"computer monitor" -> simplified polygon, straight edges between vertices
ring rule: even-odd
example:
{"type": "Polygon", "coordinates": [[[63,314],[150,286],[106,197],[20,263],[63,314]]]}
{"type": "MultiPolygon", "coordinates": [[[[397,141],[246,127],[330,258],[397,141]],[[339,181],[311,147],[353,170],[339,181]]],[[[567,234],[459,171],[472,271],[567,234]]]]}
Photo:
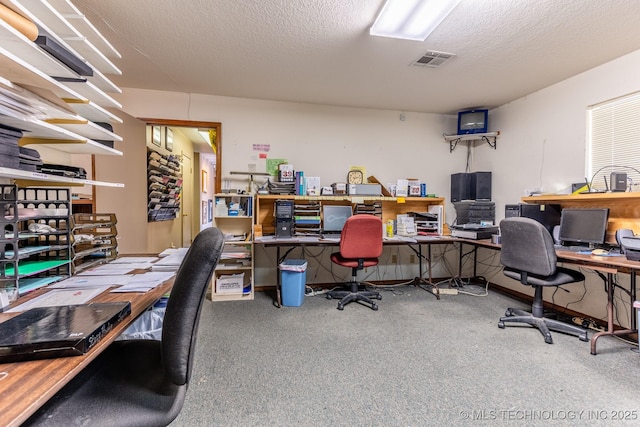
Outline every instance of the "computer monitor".
{"type": "Polygon", "coordinates": [[[346,221],[352,214],[352,210],[351,206],[337,205],[323,205],[323,232],[330,233],[340,233],[346,221]]]}
{"type": "Polygon", "coordinates": [[[606,233],[609,210],[606,208],[591,208],[587,209],[569,208],[564,208],[561,213],[561,217],[559,233],[559,238],[562,244],[569,245],[573,244],[584,245],[599,245],[605,242],[606,233]]]}

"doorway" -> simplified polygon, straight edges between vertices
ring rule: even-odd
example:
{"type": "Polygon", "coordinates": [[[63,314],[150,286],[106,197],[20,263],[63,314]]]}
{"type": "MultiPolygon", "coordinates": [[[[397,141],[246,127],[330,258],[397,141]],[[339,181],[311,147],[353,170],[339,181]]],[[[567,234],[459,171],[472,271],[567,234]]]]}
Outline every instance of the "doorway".
{"type": "Polygon", "coordinates": [[[200,215],[194,213],[200,212],[200,206],[203,200],[201,191],[202,187],[199,161],[205,155],[213,165],[213,186],[208,191],[207,197],[211,198],[212,194],[221,192],[221,161],[222,155],[221,132],[221,123],[214,122],[189,121],[146,118],[138,118],[150,126],[161,126],[178,130],[190,140],[193,146],[193,157],[182,152],[183,182],[180,207],[180,225],[182,229],[182,247],[189,247],[193,236],[200,231],[200,215]]]}

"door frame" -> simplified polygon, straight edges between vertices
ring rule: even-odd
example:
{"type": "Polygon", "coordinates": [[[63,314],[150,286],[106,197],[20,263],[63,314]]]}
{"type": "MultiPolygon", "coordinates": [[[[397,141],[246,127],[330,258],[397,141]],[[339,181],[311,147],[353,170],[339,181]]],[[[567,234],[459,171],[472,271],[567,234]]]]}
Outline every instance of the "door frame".
{"type": "Polygon", "coordinates": [[[222,151],[221,134],[221,123],[217,122],[196,121],[150,118],[142,118],[138,117],[139,120],[146,122],[147,125],[155,125],[173,127],[203,128],[216,130],[215,153],[216,160],[214,192],[217,193],[221,192],[222,151]]]}

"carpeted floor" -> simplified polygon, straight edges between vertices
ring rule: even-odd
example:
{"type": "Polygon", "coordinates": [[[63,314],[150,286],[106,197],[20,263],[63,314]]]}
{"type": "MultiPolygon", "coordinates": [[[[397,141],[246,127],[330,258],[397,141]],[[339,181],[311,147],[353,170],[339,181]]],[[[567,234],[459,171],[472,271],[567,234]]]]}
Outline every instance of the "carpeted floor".
{"type": "Polygon", "coordinates": [[[366,426],[521,425],[640,425],[640,356],[632,345],[611,337],[603,337],[598,342],[598,356],[590,355],[589,343],[554,332],[554,345],[545,344],[539,331],[526,327],[497,328],[497,321],[508,306],[527,308],[522,304],[493,291],[486,297],[444,295],[440,301],[419,288],[404,287],[384,292],[377,312],[355,303],[338,312],[335,300],[327,300],[323,296],[307,297],[301,307],[274,307],[271,294],[257,293],[254,301],[214,303],[206,300],[201,319],[194,371],[184,408],[173,426],[366,426]]]}

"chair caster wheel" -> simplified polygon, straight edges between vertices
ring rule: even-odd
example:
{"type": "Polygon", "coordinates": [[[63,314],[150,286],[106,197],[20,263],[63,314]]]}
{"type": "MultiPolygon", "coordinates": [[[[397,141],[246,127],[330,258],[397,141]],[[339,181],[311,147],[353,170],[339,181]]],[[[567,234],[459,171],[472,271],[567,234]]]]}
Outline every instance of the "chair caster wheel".
{"type": "Polygon", "coordinates": [[[587,334],[586,333],[584,334],[579,336],[579,340],[585,342],[589,341],[587,334]]]}
{"type": "Polygon", "coordinates": [[[373,309],[371,310],[377,311],[378,309],[378,308],[377,304],[373,303],[371,307],[373,309]]]}
{"type": "Polygon", "coordinates": [[[344,305],[340,304],[338,304],[337,309],[340,310],[344,310],[344,305]]]}
{"type": "Polygon", "coordinates": [[[549,344],[553,344],[553,340],[551,336],[552,335],[545,335],[544,340],[545,338],[545,343],[549,344]]]}
{"type": "Polygon", "coordinates": [[[326,299],[331,300],[332,298],[333,297],[329,294],[326,294],[326,299]]]}
{"type": "Polygon", "coordinates": [[[499,321],[498,323],[498,327],[501,329],[504,329],[505,327],[505,325],[503,321],[499,321]]]}
{"type": "Polygon", "coordinates": [[[513,315],[513,313],[511,309],[507,309],[505,312],[505,316],[508,317],[514,316],[513,315]]]}
{"type": "Polygon", "coordinates": [[[376,297],[379,301],[380,299],[381,301],[382,297],[381,295],[377,295],[376,297]]]}

